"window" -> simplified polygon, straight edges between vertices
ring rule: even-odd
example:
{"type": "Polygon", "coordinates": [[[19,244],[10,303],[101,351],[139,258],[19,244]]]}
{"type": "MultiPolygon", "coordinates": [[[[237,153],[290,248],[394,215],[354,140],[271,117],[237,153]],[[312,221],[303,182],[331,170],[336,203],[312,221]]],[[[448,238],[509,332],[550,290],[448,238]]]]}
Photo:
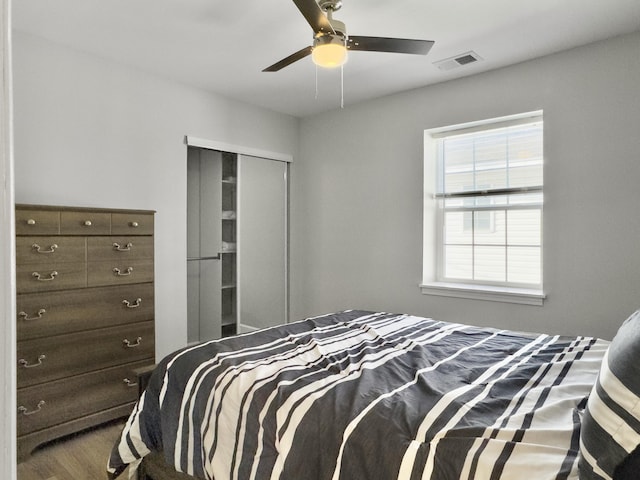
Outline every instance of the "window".
{"type": "MultiPolygon", "coordinates": [[[[425,215],[425,223],[430,217],[435,220],[435,242],[425,242],[425,249],[435,247],[434,272],[425,267],[425,278],[438,286],[465,284],[477,293],[480,287],[489,287],[494,291],[508,291],[512,293],[516,289],[534,292],[541,298],[542,281],[543,149],[543,124],[541,112],[428,131],[425,135],[425,192],[431,192],[430,199],[425,198],[425,209],[435,209],[435,216],[425,215]],[[426,182],[436,183],[431,188],[426,182]]],[[[425,258],[433,254],[425,251],[425,258]]],[[[425,224],[425,236],[429,230],[425,224]]]]}

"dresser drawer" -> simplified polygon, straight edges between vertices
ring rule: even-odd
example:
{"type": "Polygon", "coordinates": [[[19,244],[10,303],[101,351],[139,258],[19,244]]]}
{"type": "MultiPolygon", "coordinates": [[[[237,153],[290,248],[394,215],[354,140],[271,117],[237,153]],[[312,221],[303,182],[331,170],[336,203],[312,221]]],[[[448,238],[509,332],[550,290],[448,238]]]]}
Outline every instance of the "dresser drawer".
{"type": "Polygon", "coordinates": [[[17,296],[17,337],[19,341],[123,324],[132,323],[154,319],[154,286],[152,282],[125,286],[103,287],[70,290],[63,292],[52,292],[21,294],[17,296]]]}
{"type": "Polygon", "coordinates": [[[111,226],[111,233],[114,235],[152,235],[154,232],[154,218],[153,214],[137,213],[112,213],[111,226]]]}
{"type": "Polygon", "coordinates": [[[133,370],[151,364],[155,360],[151,358],[145,361],[111,368],[18,390],[17,395],[18,414],[17,421],[17,432],[19,436],[89,415],[102,410],[129,403],[133,403],[137,400],[138,390],[133,370]]]}
{"type": "Polygon", "coordinates": [[[16,263],[19,265],[41,265],[45,266],[60,263],[77,262],[86,260],[86,242],[84,237],[54,236],[44,236],[34,237],[16,237],[16,263]]]}
{"type": "Polygon", "coordinates": [[[17,235],[52,235],[59,234],[60,230],[60,211],[21,209],[17,208],[15,212],[16,232],[17,235]]]}
{"type": "Polygon", "coordinates": [[[111,214],[104,212],[80,211],[62,211],[60,218],[60,233],[64,235],[109,235],[111,228],[111,214]]]}
{"type": "Polygon", "coordinates": [[[87,272],[86,263],[58,263],[51,265],[17,265],[16,270],[16,285],[17,293],[37,292],[57,290],[72,288],[80,288],[87,285],[87,272]]]}
{"type": "Polygon", "coordinates": [[[133,324],[51,337],[17,342],[17,384],[19,388],[59,379],[69,376],[85,373],[89,371],[143,360],[154,356],[154,347],[155,343],[153,321],[147,321],[133,324]]]}
{"type": "Polygon", "coordinates": [[[107,261],[116,263],[126,261],[132,259],[143,260],[141,259],[153,260],[154,254],[154,248],[153,237],[149,236],[97,236],[97,237],[87,237],[87,256],[90,263],[107,261]]]}
{"type": "Polygon", "coordinates": [[[154,271],[154,265],[152,260],[146,260],[128,259],[117,262],[113,261],[109,262],[93,262],[88,265],[88,286],[118,285],[125,284],[150,282],[153,281],[154,271]]]}

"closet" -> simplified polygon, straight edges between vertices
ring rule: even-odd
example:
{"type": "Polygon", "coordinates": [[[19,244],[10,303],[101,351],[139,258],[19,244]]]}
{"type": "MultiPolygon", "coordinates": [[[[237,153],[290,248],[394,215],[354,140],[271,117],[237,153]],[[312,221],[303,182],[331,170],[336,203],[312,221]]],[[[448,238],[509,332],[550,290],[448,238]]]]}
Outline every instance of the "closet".
{"type": "Polygon", "coordinates": [[[284,323],[288,320],[288,163],[285,161],[197,146],[189,146],[187,158],[187,249],[188,339],[189,343],[213,339],[284,323]]]}

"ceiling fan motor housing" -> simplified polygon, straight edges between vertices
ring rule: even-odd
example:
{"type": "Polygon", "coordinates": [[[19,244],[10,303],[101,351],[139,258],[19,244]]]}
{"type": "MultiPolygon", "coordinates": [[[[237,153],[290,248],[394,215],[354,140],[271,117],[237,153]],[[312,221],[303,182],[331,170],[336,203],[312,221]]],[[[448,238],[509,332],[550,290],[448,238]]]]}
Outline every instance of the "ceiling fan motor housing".
{"type": "Polygon", "coordinates": [[[323,45],[333,44],[340,45],[346,48],[347,44],[347,37],[340,32],[334,33],[319,34],[314,37],[313,48],[323,45]]]}
{"type": "Polygon", "coordinates": [[[334,12],[339,10],[342,6],[342,0],[318,0],[318,4],[321,9],[326,12],[330,12],[328,11],[334,12]]]}
{"type": "Polygon", "coordinates": [[[347,31],[345,23],[335,19],[329,17],[329,21],[333,31],[319,31],[315,33],[314,38],[317,38],[325,36],[338,36],[343,37],[346,42],[347,36],[347,31]]]}

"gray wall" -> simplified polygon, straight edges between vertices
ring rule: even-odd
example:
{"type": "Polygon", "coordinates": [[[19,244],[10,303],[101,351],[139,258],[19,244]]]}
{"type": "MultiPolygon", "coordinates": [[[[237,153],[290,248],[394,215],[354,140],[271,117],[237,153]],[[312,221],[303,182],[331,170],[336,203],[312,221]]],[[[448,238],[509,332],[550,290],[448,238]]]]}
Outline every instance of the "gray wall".
{"type": "Polygon", "coordinates": [[[419,314],[440,319],[524,330],[595,335],[610,339],[621,322],[640,305],[640,187],[640,93],[640,32],[498,70],[371,101],[301,120],[300,154],[292,168],[292,318],[347,308],[359,308],[419,314]],[[425,129],[530,111],[544,109],[545,133],[544,288],[548,297],[543,307],[429,296],[420,294],[422,247],[423,133],[425,129]]]}
{"type": "Polygon", "coordinates": [[[146,209],[156,210],[156,325],[157,355],[161,356],[185,345],[187,340],[186,305],[186,169],[187,149],[183,139],[186,134],[205,139],[269,151],[296,154],[298,126],[296,118],[272,112],[164,80],[127,67],[51,44],[30,35],[16,33],[14,39],[15,173],[16,203],[27,203],[146,209]]]}
{"type": "Polygon", "coordinates": [[[636,244],[640,229],[639,203],[640,100],[636,87],[640,82],[640,32],[511,67],[351,106],[347,89],[345,109],[298,120],[183,86],[119,65],[56,46],[24,34],[15,35],[15,77],[16,201],[21,202],[157,209],[156,265],[159,356],[186,343],[186,219],[186,148],[181,140],[184,134],[295,155],[291,170],[291,319],[351,307],[421,314],[441,319],[536,331],[591,334],[610,338],[625,317],[639,306],[640,258],[636,244]],[[420,293],[422,246],[422,142],[424,129],[540,109],[545,109],[545,290],[549,296],[543,307],[527,306],[427,296],[420,293]]]}

